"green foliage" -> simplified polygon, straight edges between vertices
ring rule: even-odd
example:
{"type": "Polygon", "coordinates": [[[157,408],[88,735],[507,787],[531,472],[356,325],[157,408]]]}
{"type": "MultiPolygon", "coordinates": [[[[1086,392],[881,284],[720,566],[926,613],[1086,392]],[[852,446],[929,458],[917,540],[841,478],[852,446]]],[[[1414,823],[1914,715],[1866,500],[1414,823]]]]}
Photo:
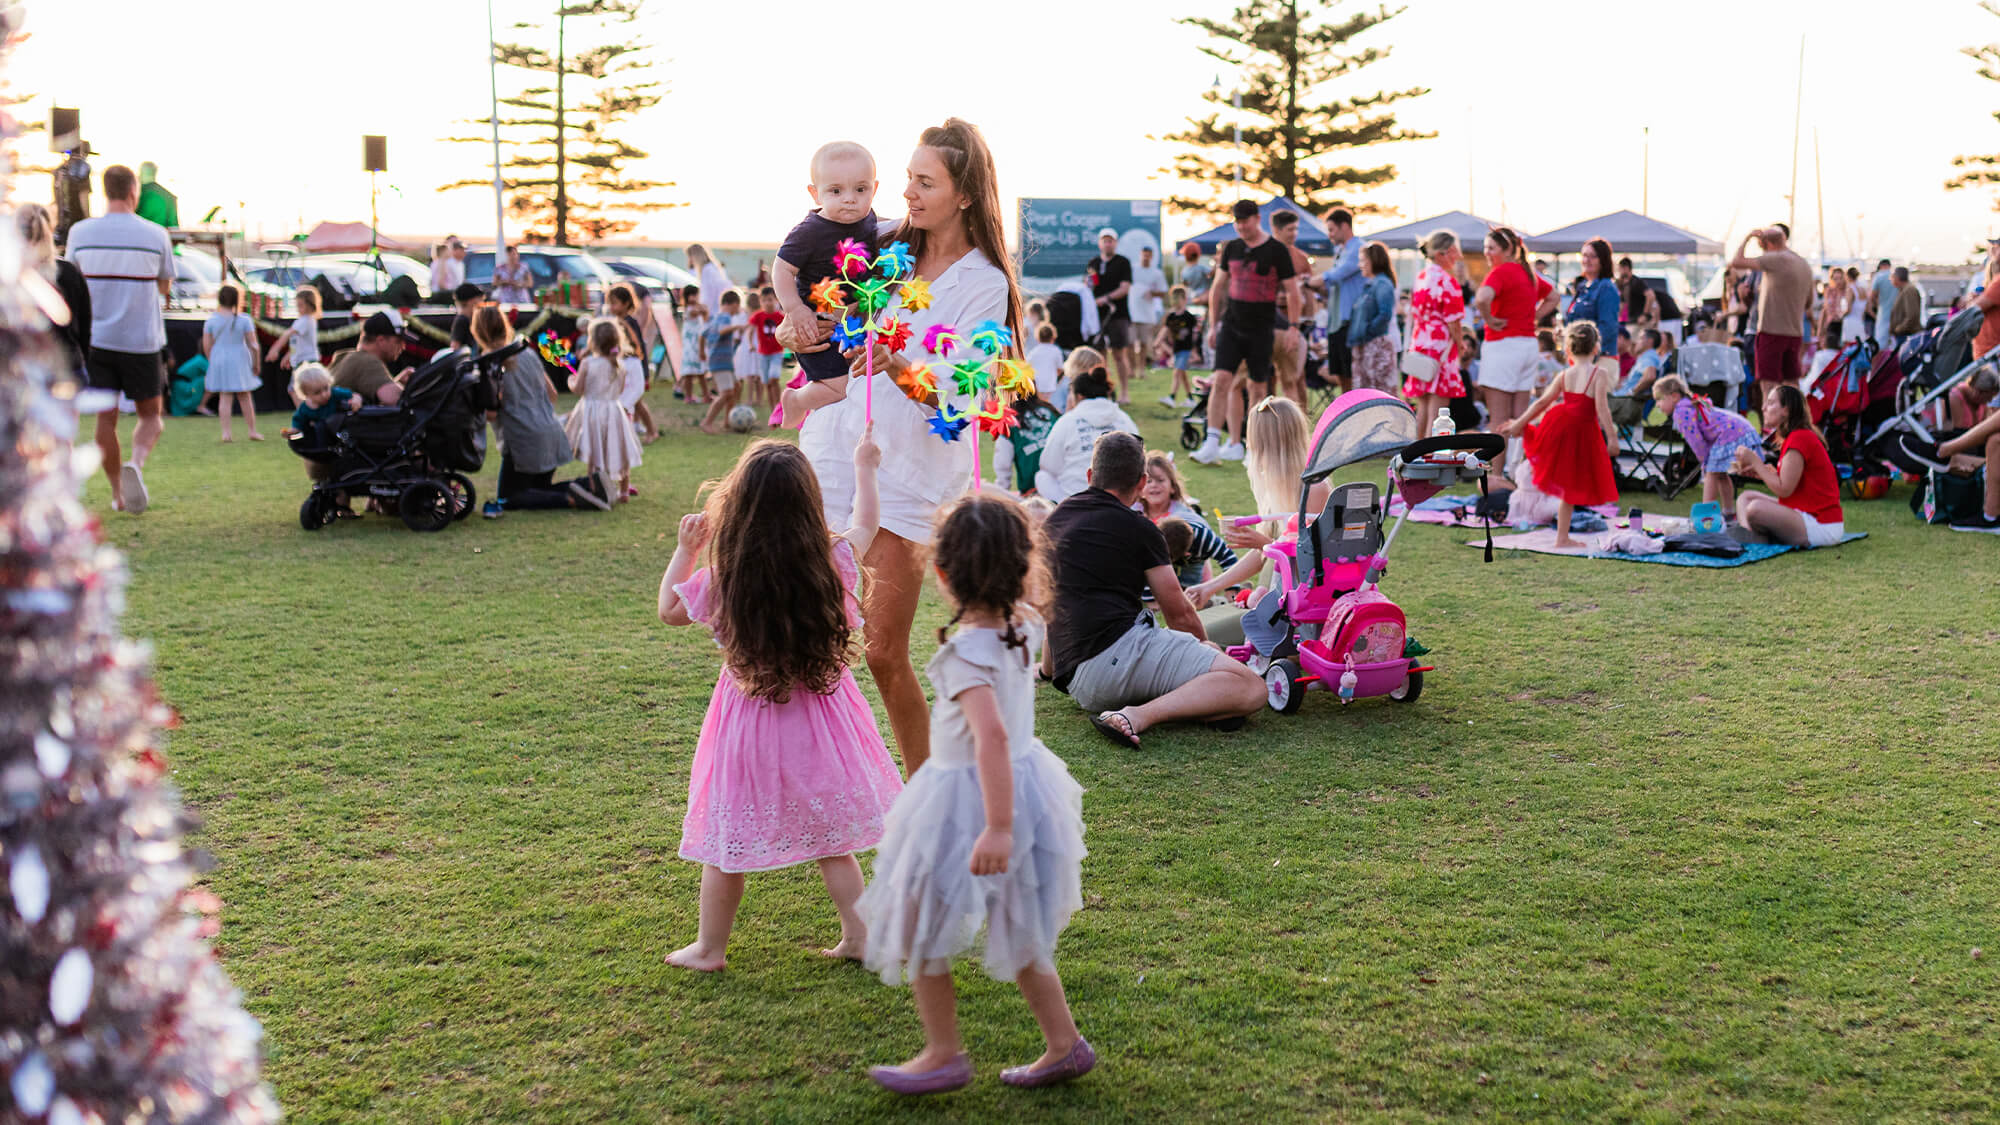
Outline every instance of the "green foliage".
{"type": "MultiPolygon", "coordinates": [[[[1964,170],[1943,184],[1947,190],[1981,187],[2000,189],[2000,154],[1960,155],[1953,158],[1952,166],[1964,170]]],[[[1961,49],[1961,53],[1975,60],[1979,77],[2000,83],[2000,41],[1961,49]]],[[[1993,0],[1981,0],[1980,7],[2000,18],[2000,4],[1993,0]]],[[[1995,190],[1995,209],[2000,211],[2000,190],[1995,190]]],[[[2000,111],[1992,115],[2000,121],[2000,111]]]]}
{"type": "MultiPolygon", "coordinates": [[[[509,155],[503,163],[509,213],[532,224],[525,237],[569,246],[573,229],[588,243],[631,230],[637,220],[618,216],[664,209],[679,204],[640,197],[674,184],[631,177],[625,165],[649,155],[620,137],[619,128],[662,101],[661,82],[641,80],[653,64],[645,55],[651,46],[625,31],[611,41],[578,50],[567,42],[570,20],[592,20],[606,31],[636,22],[646,0],[584,0],[555,10],[555,50],[539,44],[503,43],[494,45],[499,64],[532,74],[531,83],[498,102],[513,114],[499,120],[509,155]]],[[[491,187],[491,178],[464,179],[443,188],[491,187]]],[[[447,138],[456,143],[491,145],[491,135],[447,138]]],[[[541,24],[518,23],[515,30],[545,30],[541,24]]],[[[490,127],[490,117],[466,122],[490,127]]]]}
{"type": "MultiPolygon", "coordinates": [[[[1986,1119],[2000,1071],[1995,769],[1990,720],[2000,709],[2000,631],[1990,611],[2000,540],[1921,525],[1906,510],[1907,488],[1847,511],[1868,541],[1727,571],[1480,553],[1461,544],[1477,534],[1412,523],[1397,538],[1386,583],[1438,667],[1416,705],[1310,696],[1299,716],[1258,715],[1236,735],[1187,726],[1149,732],[1137,754],[1097,737],[1066,696],[1040,691],[1037,732],[1086,787],[1085,907],[1064,935],[1059,961],[1076,1016],[1105,1062],[1076,1086],[1027,1094],[1000,1087],[993,1070],[1040,1052],[1032,1020],[1014,989],[961,970],[961,1020],[981,1077],[967,1092],[906,1106],[868,1083],[865,1066],[909,1057],[921,1035],[906,991],[815,955],[837,926],[812,867],[750,877],[725,974],[699,977],[660,963],[694,932],[699,868],[676,858],[690,759],[719,663],[705,630],[660,626],[653,605],[679,517],[750,439],[694,432],[691,410],[656,388],[649,399],[667,431],[634,474],[641,498],[608,514],[520,513],[418,536],[379,516],[300,532],[301,464],[275,443],[216,445],[212,420],[173,418],[147,473],[155,507],[137,519],[108,513],[101,477],[85,497],[133,563],[128,631],[155,644],[162,696],[185,718],[166,753],[217,863],[206,881],[224,901],[219,948],[268,1036],[267,1072],[295,1125],[356,1122],[957,1121],[1734,1120],[1986,1119]]],[[[1254,511],[1242,468],[1184,465],[1187,487],[1212,513],[1254,511]]],[[[1134,388],[1132,411],[1155,448],[1175,448],[1159,371],[1134,388]]],[[[911,638],[920,667],[947,612],[927,590],[911,638]]]]}
{"type": "MultiPolygon", "coordinates": [[[[1352,150],[1383,143],[1423,139],[1436,135],[1400,128],[1389,105],[1428,93],[1426,87],[1352,95],[1336,93],[1333,87],[1389,55],[1389,47],[1349,48],[1350,41],[1403,12],[1382,7],[1341,18],[1313,18],[1314,1],[1284,0],[1249,0],[1225,19],[1185,18],[1177,22],[1203,30],[1216,41],[1201,51],[1232,68],[1243,101],[1240,114],[1232,106],[1233,91],[1211,88],[1202,97],[1217,109],[1204,118],[1187,118],[1189,128],[1160,138],[1187,146],[1168,169],[1192,190],[1169,200],[1170,207],[1201,215],[1222,218],[1235,198],[1234,171],[1240,158],[1244,185],[1256,191],[1287,196],[1316,212],[1344,204],[1359,213],[1381,213],[1388,209],[1349,198],[1351,194],[1394,180],[1394,164],[1360,167],[1338,162],[1352,150]],[[1240,148],[1231,129],[1241,124],[1240,148]]],[[[1317,6],[1329,14],[1339,0],[1323,0],[1317,6]]]]}

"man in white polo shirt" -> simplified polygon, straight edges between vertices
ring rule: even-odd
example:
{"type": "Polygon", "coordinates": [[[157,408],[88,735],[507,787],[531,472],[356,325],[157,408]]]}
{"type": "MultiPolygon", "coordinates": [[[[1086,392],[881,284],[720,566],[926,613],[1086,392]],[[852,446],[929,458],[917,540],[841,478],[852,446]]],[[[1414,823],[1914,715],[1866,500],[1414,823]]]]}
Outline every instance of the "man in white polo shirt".
{"type": "Polygon", "coordinates": [[[130,460],[121,460],[118,410],[114,406],[97,414],[96,438],[111,485],[114,508],[136,514],[145,511],[149,501],[141,469],[164,430],[160,410],[165,379],[161,353],[166,345],[162,298],[170,292],[174,276],[171,239],[164,228],[136,216],[139,182],[130,168],[114,164],[102,175],[106,214],[77,223],[69,233],[66,255],[84,275],[90,292],[92,312],[91,346],[86,365],[91,387],[124,394],[134,402],[138,416],[130,460]]]}

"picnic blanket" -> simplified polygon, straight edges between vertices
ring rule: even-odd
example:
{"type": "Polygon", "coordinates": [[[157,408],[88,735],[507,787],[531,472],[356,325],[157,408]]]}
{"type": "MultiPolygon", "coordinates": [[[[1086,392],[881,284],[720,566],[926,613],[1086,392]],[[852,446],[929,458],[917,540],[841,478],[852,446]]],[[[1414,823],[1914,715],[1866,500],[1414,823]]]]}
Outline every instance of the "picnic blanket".
{"type": "MultiPolygon", "coordinates": [[[[1439,495],[1424,501],[1409,511],[1409,519],[1413,522],[1464,528],[1484,528],[1484,522],[1470,513],[1477,501],[1477,495],[1468,494],[1463,496],[1439,495]],[[1466,515],[1455,514],[1462,509],[1466,515]]],[[[1619,510],[1617,504],[1606,504],[1587,508],[1609,520],[1616,516],[1619,510]]],[[[1392,519],[1403,514],[1406,507],[1399,497],[1392,501],[1389,514],[1392,519]]],[[[1504,521],[1494,521],[1495,528],[1511,526],[1504,521]]],[[[1511,525],[1520,528],[1527,528],[1541,525],[1525,524],[1511,525]]]]}
{"type": "MultiPolygon", "coordinates": [[[[1577,549],[1559,549],[1554,546],[1555,532],[1552,528],[1519,534],[1494,536],[1493,545],[1496,550],[1511,550],[1573,557],[1708,568],[1727,568],[1747,565],[1803,548],[1782,544],[1746,543],[1742,554],[1734,558],[1721,558],[1682,552],[1666,552],[1650,555],[1640,555],[1598,551],[1588,547],[1577,549]]],[[[1842,544],[1865,538],[1867,533],[1850,532],[1843,536],[1842,544]]],[[[1582,541],[1593,546],[1603,538],[1602,534],[1581,536],[1582,541]]],[[[1466,542],[1467,546],[1485,548],[1482,539],[1466,542]]]]}

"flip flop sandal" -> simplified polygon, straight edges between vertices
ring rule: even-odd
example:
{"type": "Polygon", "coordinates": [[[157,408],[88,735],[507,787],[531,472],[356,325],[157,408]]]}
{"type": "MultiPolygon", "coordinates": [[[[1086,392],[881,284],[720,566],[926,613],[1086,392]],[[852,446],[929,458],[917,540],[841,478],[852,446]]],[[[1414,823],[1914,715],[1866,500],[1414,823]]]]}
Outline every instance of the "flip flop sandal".
{"type": "Polygon", "coordinates": [[[1090,721],[1096,730],[1112,741],[1132,749],[1140,748],[1139,736],[1132,727],[1130,718],[1122,710],[1104,712],[1090,717],[1090,721]],[[1117,722],[1111,721],[1114,716],[1117,722]]]}

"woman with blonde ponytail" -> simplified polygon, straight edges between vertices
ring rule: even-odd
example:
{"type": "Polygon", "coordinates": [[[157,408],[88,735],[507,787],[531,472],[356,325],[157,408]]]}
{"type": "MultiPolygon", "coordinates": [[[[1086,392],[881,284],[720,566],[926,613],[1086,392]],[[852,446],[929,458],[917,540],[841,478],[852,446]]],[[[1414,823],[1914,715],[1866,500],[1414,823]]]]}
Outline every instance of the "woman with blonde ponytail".
{"type": "Polygon", "coordinates": [[[57,336],[63,343],[69,360],[68,377],[80,383],[84,381],[84,363],[89,349],[92,312],[87,282],[75,263],[56,257],[54,242],[54,222],[47,209],[39,204],[25,203],[16,210],[17,229],[24,244],[23,266],[54,286],[68,310],[68,323],[57,327],[57,336]]]}

